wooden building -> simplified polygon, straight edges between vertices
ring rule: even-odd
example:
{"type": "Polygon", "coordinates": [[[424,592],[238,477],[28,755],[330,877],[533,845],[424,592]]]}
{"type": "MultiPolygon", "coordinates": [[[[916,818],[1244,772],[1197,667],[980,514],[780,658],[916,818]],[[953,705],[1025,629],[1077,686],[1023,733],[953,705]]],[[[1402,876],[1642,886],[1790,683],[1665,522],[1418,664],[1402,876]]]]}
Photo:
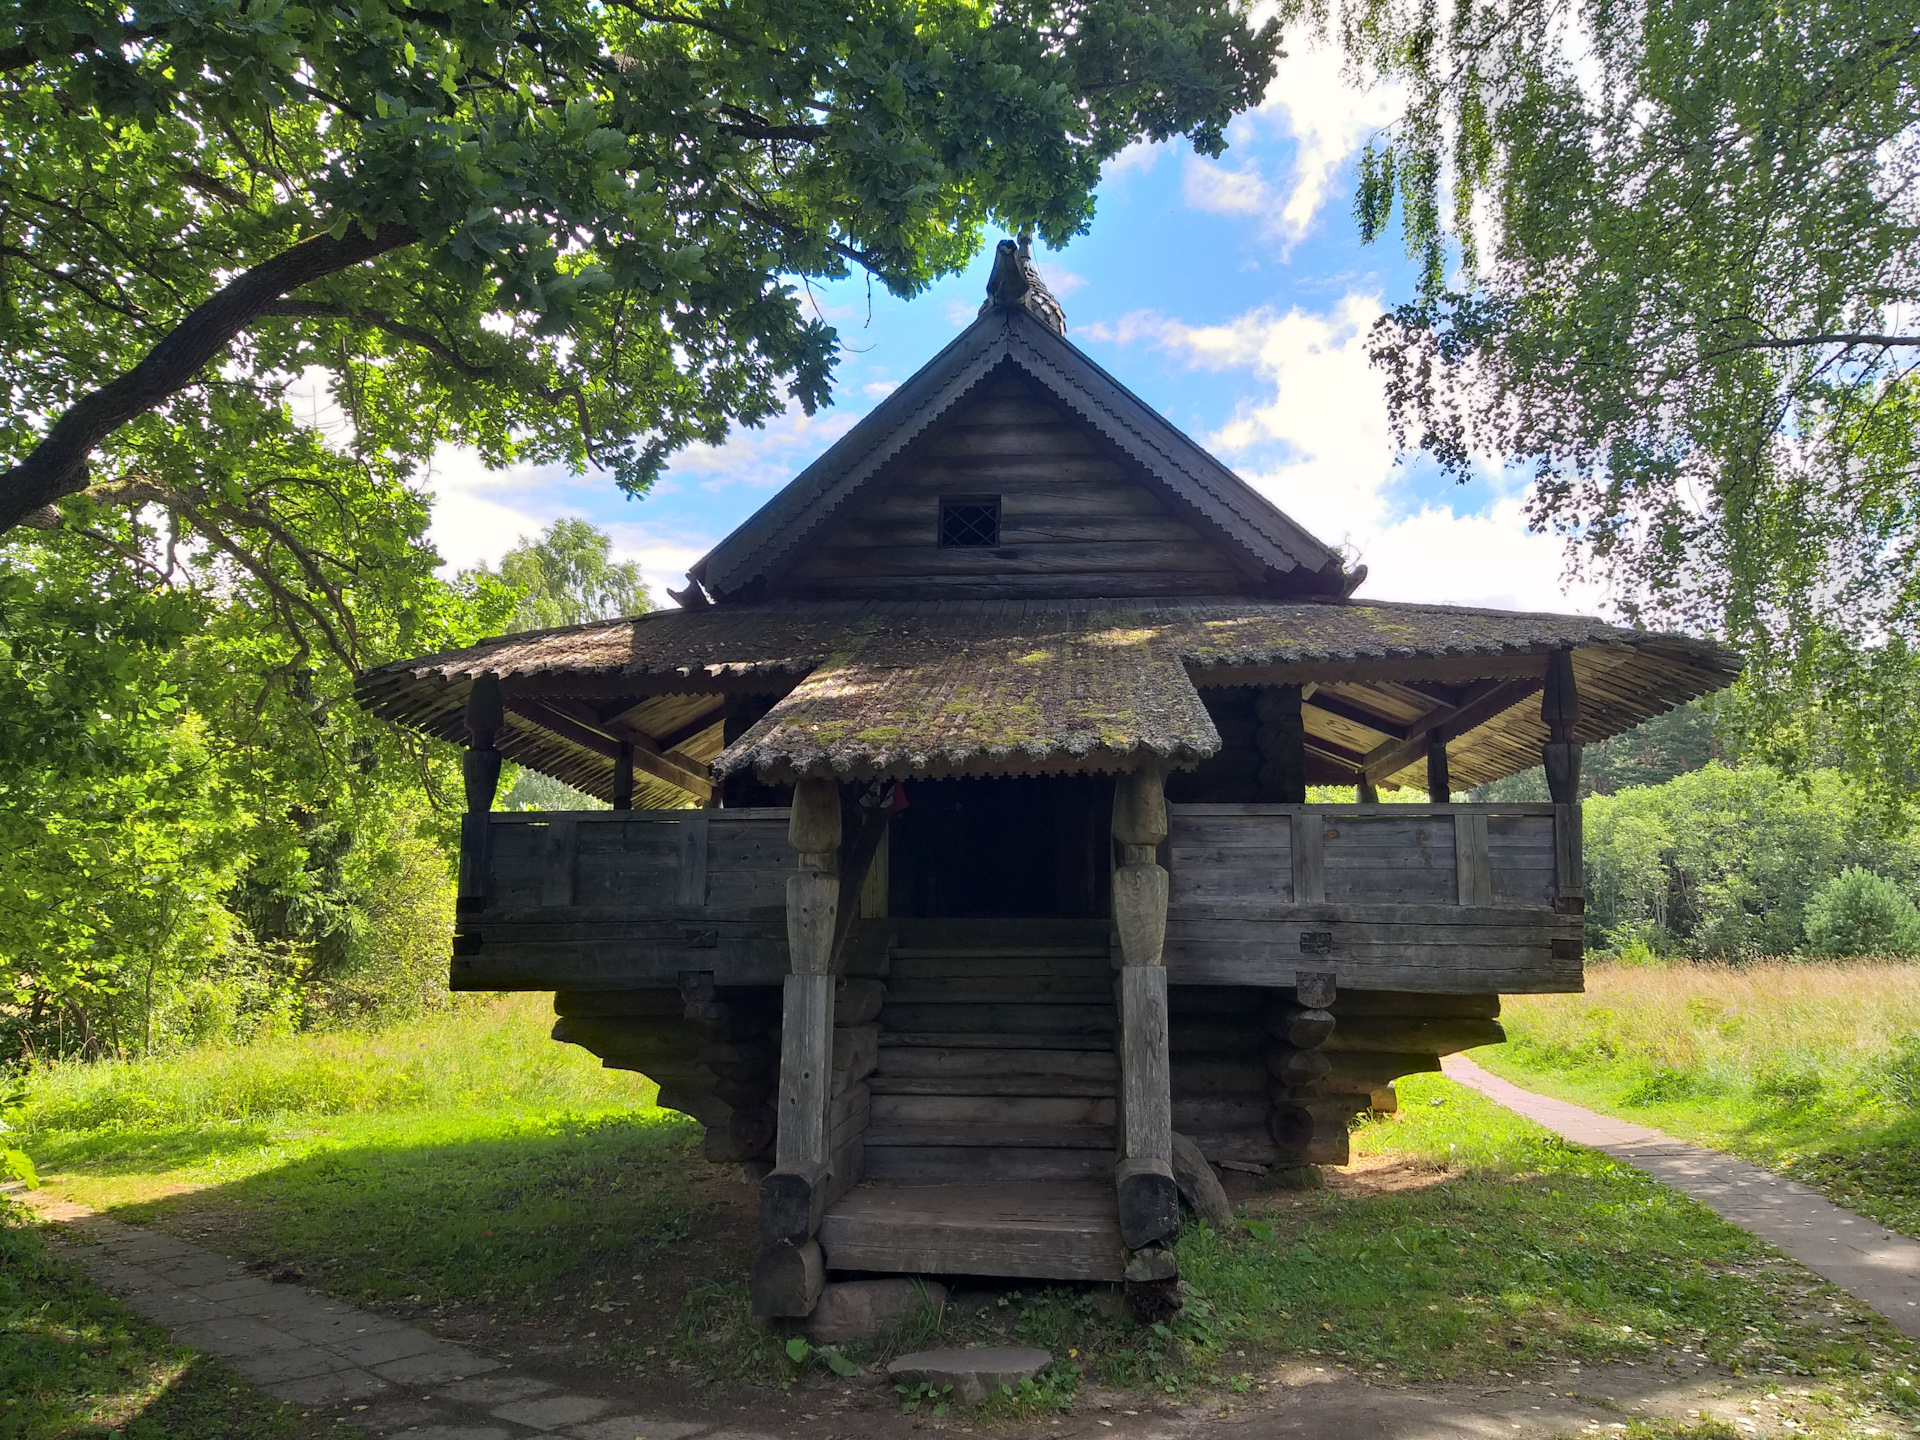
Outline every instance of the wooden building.
{"type": "Polygon", "coordinates": [[[659,1080],[661,1101],[704,1124],[708,1157],[764,1171],[752,1296],[763,1316],[805,1315],[832,1271],[1120,1280],[1150,1314],[1173,1303],[1177,1136],[1218,1165],[1276,1177],[1347,1158],[1348,1120],[1444,1053],[1500,1039],[1499,995],[1581,988],[1580,747],[1731,682],[1737,661],[1715,644],[1568,617],[1353,600],[1362,576],[1077,351],[1020,246],[1002,243],[980,318],[694,568],[675,611],[510,637],[366,673],[359,694],[376,713],[469,748],[454,988],[555,992],[557,1037],[659,1080]],[[529,766],[613,803],[605,812],[505,813],[492,809],[502,760],[529,766]],[[1450,794],[1545,762],[1552,802],[1455,805],[1450,794]],[[1427,804],[1378,804],[1382,786],[1425,789],[1427,804]],[[1308,803],[1308,786],[1350,786],[1354,803],[1308,803]]]}

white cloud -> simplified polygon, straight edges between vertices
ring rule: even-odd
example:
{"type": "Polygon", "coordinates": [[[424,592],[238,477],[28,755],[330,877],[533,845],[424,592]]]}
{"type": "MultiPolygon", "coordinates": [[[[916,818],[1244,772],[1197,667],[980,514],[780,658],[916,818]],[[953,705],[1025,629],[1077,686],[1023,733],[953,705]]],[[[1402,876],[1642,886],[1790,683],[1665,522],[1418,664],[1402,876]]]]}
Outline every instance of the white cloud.
{"type": "Polygon", "coordinates": [[[1275,199],[1256,165],[1246,165],[1232,170],[1211,160],[1196,157],[1189,162],[1183,178],[1183,197],[1187,205],[1204,213],[1224,215],[1260,214],[1272,211],[1275,199]]]}
{"type": "Polygon", "coordinates": [[[877,401],[884,398],[898,388],[898,382],[890,380],[876,380],[862,386],[862,393],[868,397],[877,401]]]}
{"type": "Polygon", "coordinates": [[[1404,471],[1396,465],[1381,378],[1367,358],[1368,335],[1382,308],[1378,297],[1352,292],[1327,311],[1257,309],[1220,326],[1197,327],[1151,313],[1136,313],[1103,328],[1096,337],[1119,344],[1152,342],[1203,370],[1251,372],[1260,382],[1260,395],[1243,403],[1205,442],[1232,462],[1252,485],[1323,541],[1347,545],[1370,570],[1363,597],[1525,609],[1594,611],[1604,608],[1605,595],[1594,586],[1562,584],[1563,552],[1559,539],[1526,530],[1522,492],[1491,466],[1459,497],[1478,506],[1461,513],[1444,502],[1406,503],[1404,471]]]}
{"type": "Polygon", "coordinates": [[[638,562],[655,604],[663,607],[673,605],[666,592],[668,587],[685,589],[687,569],[710,550],[719,538],[695,531],[674,529],[642,522],[617,522],[604,527],[613,539],[612,552],[615,559],[638,562]]]}
{"type": "Polygon", "coordinates": [[[796,405],[758,429],[738,428],[720,446],[693,446],[675,456],[667,474],[675,481],[691,483],[706,491],[717,491],[739,484],[770,490],[788,481],[856,423],[861,415],[839,406],[807,417],[796,405]]]}
{"type": "Polygon", "coordinates": [[[1296,142],[1288,195],[1273,219],[1277,232],[1290,241],[1303,237],[1326,199],[1335,174],[1348,159],[1358,153],[1371,135],[1393,123],[1404,107],[1404,91],[1397,85],[1360,89],[1344,75],[1340,56],[1333,47],[1323,44],[1289,53],[1258,112],[1279,119],[1296,142]]]}
{"type": "Polygon", "coordinates": [[[1324,44],[1290,53],[1254,118],[1239,117],[1229,131],[1235,154],[1230,164],[1199,157],[1190,157],[1182,180],[1186,205],[1207,214],[1263,216],[1265,230],[1289,248],[1308,232],[1327,199],[1336,175],[1374,134],[1393,123],[1404,106],[1404,92],[1396,85],[1360,90],[1345,77],[1338,54],[1324,44]],[[1285,179],[1269,177],[1247,151],[1256,149],[1267,129],[1279,130],[1295,141],[1292,159],[1285,179]]]}
{"type": "Polygon", "coordinates": [[[1161,156],[1171,148],[1169,142],[1143,141],[1133,142],[1104,164],[1102,171],[1102,181],[1109,181],[1119,176],[1133,172],[1145,173],[1151,171],[1157,164],[1161,156]]]}

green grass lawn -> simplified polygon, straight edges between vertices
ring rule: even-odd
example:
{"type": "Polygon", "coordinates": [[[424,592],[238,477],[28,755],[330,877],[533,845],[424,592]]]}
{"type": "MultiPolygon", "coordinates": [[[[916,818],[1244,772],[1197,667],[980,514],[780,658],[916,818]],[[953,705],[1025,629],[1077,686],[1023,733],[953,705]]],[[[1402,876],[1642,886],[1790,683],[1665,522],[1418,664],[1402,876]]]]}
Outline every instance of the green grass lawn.
{"type": "MultiPolygon", "coordinates": [[[[669,1403],[835,1383],[818,1356],[795,1362],[782,1341],[748,1325],[744,1279],[753,1244],[753,1190],[698,1158],[697,1126],[651,1105],[649,1087],[546,1040],[541,1007],[512,1000],[397,1031],[281,1042],[250,1079],[248,1051],[119,1068],[114,1076],[58,1075],[27,1105],[24,1139],[51,1190],[251,1260],[297,1265],[318,1288],[509,1355],[555,1358],[652,1387],[669,1403]],[[454,1087],[447,1104],[426,1104],[413,1086],[355,1073],[384,1059],[409,1074],[445,1076],[454,1087]],[[352,1075],[302,1110],[286,1074],[352,1075]]],[[[1359,1129],[1356,1166],[1323,1190],[1256,1198],[1231,1236],[1191,1225],[1180,1244],[1190,1303],[1167,1327],[1139,1328],[1099,1292],[1037,1286],[958,1306],[902,1341],[1018,1339],[1053,1349],[1056,1367],[1015,1409],[1065,1405],[1085,1382],[1220,1399],[1267,1387],[1278,1363],[1300,1361],[1412,1382],[1565,1371],[1606,1361],[1677,1367],[1703,1362],[1809,1389],[1809,1433],[1842,1435],[1902,1413],[1917,1380],[1912,1345],[1700,1207],[1595,1153],[1576,1149],[1436,1076],[1402,1082],[1403,1113],[1359,1129]]],[[[882,1352],[848,1347],[860,1364],[882,1352]]]]}
{"type": "Polygon", "coordinates": [[[1510,1041],[1472,1056],[1488,1069],[1527,1087],[1736,1154],[1817,1187],[1836,1201],[1920,1238],[1920,965],[1902,961],[1815,962],[1787,960],[1742,966],[1590,964],[1584,995],[1512,997],[1502,1015],[1510,1041]]]}

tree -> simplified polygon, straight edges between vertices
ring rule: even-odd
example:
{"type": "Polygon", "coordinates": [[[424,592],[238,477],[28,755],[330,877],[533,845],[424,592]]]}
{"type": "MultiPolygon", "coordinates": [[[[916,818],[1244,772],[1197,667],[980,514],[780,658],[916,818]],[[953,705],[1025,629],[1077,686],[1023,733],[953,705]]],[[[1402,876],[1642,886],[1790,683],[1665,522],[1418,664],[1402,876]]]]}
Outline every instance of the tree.
{"type": "Polygon", "coordinates": [[[1894,788],[1912,788],[1911,672],[1920,606],[1914,559],[1920,543],[1920,335],[1911,322],[1920,286],[1920,30],[1911,5],[1891,0],[1628,0],[1457,0],[1446,10],[1419,0],[1301,0],[1341,37],[1361,75],[1407,86],[1405,118],[1365,153],[1356,207],[1363,237],[1382,234],[1396,209],[1420,273],[1416,294],[1382,320],[1372,343],[1402,442],[1424,448],[1461,479],[1487,459],[1532,465],[1531,520],[1564,534],[1637,619],[1720,631],[1748,650],[1754,691],[1793,750],[1811,713],[1894,788]]]}
{"type": "Polygon", "coordinates": [[[611,561],[611,536],[583,519],[565,517],[555,520],[537,540],[524,537],[502,556],[499,573],[502,582],[520,593],[507,630],[513,632],[569,625],[647,612],[653,605],[636,563],[611,561]]]}
{"type": "Polygon", "coordinates": [[[828,398],[833,338],[791,283],[861,269],[902,295],[966,262],[989,219],[1031,224],[1056,243],[1085,227],[1101,162],[1137,138],[1187,134],[1203,152],[1219,152],[1227,118],[1261,96],[1274,70],[1279,35],[1228,0],[870,0],[854,5],[813,0],[532,0],[306,6],[215,0],[189,6],[21,0],[0,37],[0,329],[9,400],[0,435],[0,533],[89,486],[171,504],[214,544],[241,477],[259,474],[249,434],[281,425],[289,385],[320,373],[353,423],[352,452],[387,474],[403,473],[443,440],[473,445],[486,457],[603,465],[638,493],[676,447],[828,398]]]}

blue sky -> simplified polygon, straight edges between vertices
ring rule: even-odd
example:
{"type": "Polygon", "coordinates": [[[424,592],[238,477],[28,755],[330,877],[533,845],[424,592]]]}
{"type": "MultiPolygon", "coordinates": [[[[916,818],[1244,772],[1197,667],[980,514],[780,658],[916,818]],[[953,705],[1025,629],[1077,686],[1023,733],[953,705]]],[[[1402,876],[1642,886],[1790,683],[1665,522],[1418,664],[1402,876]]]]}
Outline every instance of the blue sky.
{"type": "MultiPolygon", "coordinates": [[[[1491,469],[1466,486],[1452,484],[1421,459],[1397,460],[1387,431],[1379,377],[1366,360],[1367,331],[1377,315],[1410,291],[1411,271],[1396,242],[1359,245],[1350,211],[1356,160],[1368,137],[1393,117],[1396,95],[1348,88],[1332,55],[1296,46],[1265,105],[1233,123],[1227,155],[1209,161],[1176,144],[1134,148],[1107,166],[1091,231],[1058,252],[1041,252],[1040,269],[1067,312],[1068,338],[1325,541],[1346,544],[1371,571],[1359,596],[1599,613],[1604,597],[1590,584],[1566,584],[1560,542],[1525,532],[1520,482],[1491,469]]],[[[604,475],[571,476],[557,466],[487,473],[474,456],[450,450],[436,458],[434,540],[451,567],[489,560],[560,515],[582,515],[610,531],[620,556],[639,560],[657,597],[695,561],[949,340],[978,310],[987,268],[986,258],[908,302],[872,290],[857,278],[815,290],[820,313],[839,329],[843,349],[835,406],[808,418],[795,412],[716,448],[683,453],[649,497],[630,501],[604,475]]]]}

